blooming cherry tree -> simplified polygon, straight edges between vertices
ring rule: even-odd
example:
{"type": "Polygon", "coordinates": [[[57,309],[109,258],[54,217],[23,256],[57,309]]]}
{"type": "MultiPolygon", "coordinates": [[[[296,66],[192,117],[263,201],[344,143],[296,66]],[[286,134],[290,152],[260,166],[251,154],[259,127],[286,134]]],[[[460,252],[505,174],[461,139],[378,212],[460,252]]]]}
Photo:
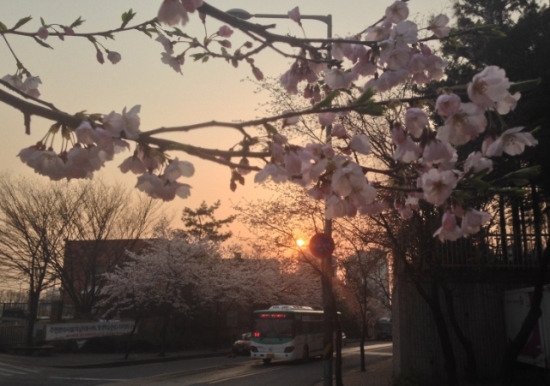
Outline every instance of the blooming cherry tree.
{"type": "MultiPolygon", "coordinates": [[[[1,79],[0,100],[23,111],[25,116],[38,115],[55,121],[43,140],[20,151],[19,158],[38,173],[53,179],[90,178],[119,152],[135,146],[133,154],[120,165],[120,171],[138,174],[136,187],[152,197],[168,200],[189,197],[191,187],[179,179],[194,175],[192,163],[172,156],[175,151],[224,165],[232,169],[231,186],[234,190],[250,171],[256,171],[255,181],[291,182],[301,185],[312,197],[326,201],[326,218],[367,214],[389,207],[387,191],[398,181],[406,200],[423,200],[442,209],[444,225],[435,235],[443,239],[453,239],[475,233],[488,218],[484,213],[471,220],[472,208],[460,200],[460,191],[482,172],[488,180],[492,162],[504,154],[515,157],[538,141],[522,128],[506,128],[498,118],[513,110],[521,96],[503,70],[495,66],[488,66],[463,87],[444,90],[430,97],[443,124],[439,126],[429,118],[429,98],[386,98],[387,92],[400,87],[423,85],[443,78],[446,62],[430,48],[430,41],[446,37],[450,32],[446,15],[437,15],[424,27],[408,20],[409,10],[405,0],[390,3],[379,21],[350,37],[341,39],[309,39],[274,34],[262,26],[244,21],[218,10],[202,0],[162,0],[156,19],[130,26],[135,14],[131,10],[123,14],[121,27],[95,34],[78,33],[82,20],[63,26],[45,23],[35,32],[21,31],[31,18],[21,19],[12,29],[1,24],[0,32],[7,43],[10,34],[27,36],[44,45],[50,36],[84,38],[95,47],[97,60],[102,64],[104,53],[113,65],[124,59],[122,54],[101,45],[97,38],[136,30],[155,37],[162,47],[161,61],[180,74],[188,56],[196,60],[222,59],[235,66],[246,64],[258,81],[264,77],[253,58],[269,48],[294,61],[280,77],[281,86],[290,94],[300,94],[310,102],[309,108],[244,122],[207,122],[200,124],[142,131],[138,106],[107,114],[66,114],[39,99],[39,78],[31,74],[14,54],[17,70],[1,79]],[[339,120],[349,114],[380,115],[389,110],[396,112],[388,129],[394,144],[395,171],[408,169],[407,178],[392,179],[392,170],[383,171],[381,179],[376,170],[362,163],[370,152],[369,138],[342,124],[339,120]],[[167,139],[162,135],[213,126],[232,128],[242,133],[241,143],[226,150],[209,149],[167,139]],[[293,144],[279,132],[282,128],[299,124],[300,117],[318,114],[321,125],[334,128],[333,137],[326,143],[293,144]],[[199,17],[205,27],[204,39],[192,37],[183,32],[190,17],[199,17]],[[465,163],[456,156],[456,148],[464,145],[472,146],[474,151],[465,163]],[[482,169],[473,166],[473,158],[484,160],[482,169]],[[246,39],[241,43],[235,31],[241,31],[246,39]],[[215,24],[214,33],[207,33],[210,22],[215,24]],[[453,210],[463,206],[464,217],[453,210]]],[[[301,25],[300,10],[296,7],[288,12],[289,19],[301,25]]],[[[407,206],[407,217],[416,206],[407,206]]]]}

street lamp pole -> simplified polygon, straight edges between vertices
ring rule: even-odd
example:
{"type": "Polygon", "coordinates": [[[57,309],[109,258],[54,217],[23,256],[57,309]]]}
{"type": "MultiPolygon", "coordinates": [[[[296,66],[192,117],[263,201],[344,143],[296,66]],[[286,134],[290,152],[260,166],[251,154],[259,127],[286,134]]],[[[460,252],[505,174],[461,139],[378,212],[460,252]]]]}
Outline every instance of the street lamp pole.
{"type": "MultiPolygon", "coordinates": [[[[325,316],[325,330],[323,360],[324,360],[323,373],[324,386],[332,386],[333,372],[333,367],[332,362],[334,350],[334,341],[335,323],[337,315],[333,291],[332,281],[334,274],[332,253],[322,259],[322,290],[323,304],[325,316]]],[[[266,18],[289,19],[288,14],[266,14],[262,13],[252,14],[243,9],[234,8],[226,11],[226,13],[238,18],[245,20],[253,18],[266,18]]],[[[327,38],[332,39],[332,15],[307,15],[300,15],[300,19],[306,19],[320,21],[326,24],[327,28],[327,38]]],[[[336,339],[337,344],[336,369],[335,376],[337,385],[342,385],[341,360],[341,335],[339,330],[336,339]]],[[[332,232],[332,220],[325,217],[324,224],[324,234],[331,238],[332,232]]],[[[332,125],[327,125],[326,130],[326,142],[330,145],[331,137],[332,125]]],[[[329,43],[327,50],[327,59],[331,59],[331,48],[329,43]]]]}

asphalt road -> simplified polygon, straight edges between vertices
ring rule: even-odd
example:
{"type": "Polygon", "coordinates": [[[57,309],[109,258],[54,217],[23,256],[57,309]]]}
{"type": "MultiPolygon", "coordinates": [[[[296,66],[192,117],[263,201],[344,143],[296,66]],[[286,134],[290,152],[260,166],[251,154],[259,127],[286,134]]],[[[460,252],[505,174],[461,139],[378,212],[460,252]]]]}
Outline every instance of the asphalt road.
{"type": "MultiPolygon", "coordinates": [[[[323,360],[313,359],[307,362],[273,362],[267,366],[258,360],[253,360],[247,357],[238,357],[218,356],[220,357],[200,358],[116,367],[92,368],[59,368],[43,366],[31,366],[27,363],[17,363],[17,356],[8,362],[0,362],[0,386],[37,385],[56,386],[76,385],[74,386],[111,385],[222,385],[233,386],[260,385],[265,386],[274,385],[317,385],[322,382],[323,368],[323,360]]],[[[391,343],[366,346],[366,354],[367,365],[391,357],[391,343]]],[[[358,370],[360,361],[359,346],[351,345],[343,349],[343,372],[358,370]]]]}

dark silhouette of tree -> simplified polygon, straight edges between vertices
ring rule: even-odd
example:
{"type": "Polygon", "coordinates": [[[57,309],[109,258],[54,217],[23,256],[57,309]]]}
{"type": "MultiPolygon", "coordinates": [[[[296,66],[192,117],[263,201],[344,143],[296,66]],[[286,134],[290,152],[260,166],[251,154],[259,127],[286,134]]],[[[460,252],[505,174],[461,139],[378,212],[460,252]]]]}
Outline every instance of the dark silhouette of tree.
{"type": "Polygon", "coordinates": [[[229,231],[225,232],[222,229],[233,222],[236,218],[236,216],[232,215],[222,219],[216,219],[215,213],[219,208],[221,203],[218,199],[213,205],[208,205],[203,201],[197,209],[192,209],[188,207],[184,208],[181,220],[182,220],[184,227],[182,231],[186,236],[194,238],[198,240],[208,239],[214,242],[224,242],[232,236],[232,232],[229,231]]]}
{"type": "MultiPolygon", "coordinates": [[[[446,71],[449,78],[444,83],[451,85],[464,83],[476,72],[489,63],[503,68],[510,79],[538,79],[538,86],[522,91],[521,102],[514,111],[503,117],[506,127],[524,126],[529,130],[534,130],[540,145],[513,161],[504,157],[499,165],[495,165],[496,172],[503,174],[520,164],[524,166],[540,166],[540,173],[529,182],[530,194],[525,193],[523,200],[527,205],[533,208],[533,225],[538,240],[537,251],[539,258],[539,274],[532,278],[535,288],[531,310],[525,320],[519,333],[509,344],[504,354],[501,369],[501,379],[503,384],[509,385],[513,381],[515,362],[536,322],[541,314],[540,306],[543,284],[548,281],[547,272],[550,257],[548,247],[543,251],[541,225],[544,221],[540,208],[548,205],[550,196],[550,160],[546,151],[550,143],[550,114],[548,110],[548,100],[550,100],[550,8],[538,5],[536,1],[522,0],[494,0],[481,2],[470,0],[460,0],[453,5],[457,21],[455,29],[463,31],[479,28],[479,33],[466,34],[444,41],[442,47],[443,53],[451,61],[446,71]]],[[[501,197],[501,210],[505,202],[511,207],[509,211],[511,219],[506,220],[504,210],[500,213],[503,224],[511,220],[513,229],[520,229],[518,198],[501,197]]],[[[506,232],[505,227],[501,227],[500,232],[506,232]]],[[[514,242],[516,247],[520,242],[514,242]]]]}

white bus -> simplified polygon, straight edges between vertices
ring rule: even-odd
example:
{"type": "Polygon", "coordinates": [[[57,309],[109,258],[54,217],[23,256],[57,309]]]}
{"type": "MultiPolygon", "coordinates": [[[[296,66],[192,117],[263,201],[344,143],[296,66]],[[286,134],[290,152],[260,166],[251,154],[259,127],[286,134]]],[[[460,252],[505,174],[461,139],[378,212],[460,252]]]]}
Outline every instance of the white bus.
{"type": "Polygon", "coordinates": [[[310,357],[323,355],[323,340],[324,336],[323,319],[323,311],[315,310],[309,306],[277,305],[265,310],[254,310],[254,326],[252,334],[250,352],[252,358],[262,359],[265,364],[269,364],[272,359],[293,360],[301,359],[306,360],[310,357]]]}

